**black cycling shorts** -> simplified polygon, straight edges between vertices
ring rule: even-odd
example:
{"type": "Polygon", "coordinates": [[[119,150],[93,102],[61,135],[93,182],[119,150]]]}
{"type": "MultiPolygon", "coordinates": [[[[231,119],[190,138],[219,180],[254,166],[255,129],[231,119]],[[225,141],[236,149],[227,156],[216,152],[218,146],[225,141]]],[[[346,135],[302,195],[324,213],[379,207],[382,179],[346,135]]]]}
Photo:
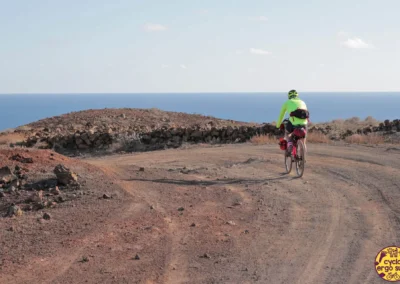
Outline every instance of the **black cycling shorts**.
{"type": "Polygon", "coordinates": [[[285,124],[285,128],[288,133],[292,133],[293,132],[295,128],[305,128],[307,131],[307,125],[298,125],[294,126],[291,122],[290,120],[288,120],[284,121],[285,124]]]}

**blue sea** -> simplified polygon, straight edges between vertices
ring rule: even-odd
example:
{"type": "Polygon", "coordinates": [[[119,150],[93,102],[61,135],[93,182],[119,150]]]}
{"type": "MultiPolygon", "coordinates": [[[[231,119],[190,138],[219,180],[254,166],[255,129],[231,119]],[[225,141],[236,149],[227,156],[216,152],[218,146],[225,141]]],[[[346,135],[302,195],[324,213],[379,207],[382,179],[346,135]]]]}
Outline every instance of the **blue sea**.
{"type": "MultiPolygon", "coordinates": [[[[269,122],[276,121],[282,104],[288,96],[284,93],[177,93],[149,94],[144,94],[4,94],[0,95],[1,106],[0,117],[0,130],[17,127],[37,120],[66,113],[88,109],[119,108],[158,108],[162,110],[201,114],[214,116],[219,118],[250,122],[269,122]]],[[[315,92],[311,93],[301,93],[300,97],[305,101],[309,109],[312,122],[324,122],[336,119],[344,119],[357,116],[363,119],[370,115],[379,120],[400,118],[400,92],[336,93],[315,92]]]]}

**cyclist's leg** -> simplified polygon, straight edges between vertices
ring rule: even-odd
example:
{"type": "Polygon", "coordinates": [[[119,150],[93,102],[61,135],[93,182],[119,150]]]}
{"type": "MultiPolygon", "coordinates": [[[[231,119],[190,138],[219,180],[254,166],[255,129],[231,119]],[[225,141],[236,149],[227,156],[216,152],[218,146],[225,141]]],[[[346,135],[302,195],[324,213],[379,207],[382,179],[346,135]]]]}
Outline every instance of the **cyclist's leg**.
{"type": "Polygon", "coordinates": [[[305,125],[306,135],[303,140],[304,150],[306,155],[305,156],[304,162],[306,163],[307,161],[307,152],[308,154],[307,148],[306,141],[308,133],[308,131],[307,133],[308,128],[307,126],[309,125],[305,125]]]}
{"type": "Polygon", "coordinates": [[[306,140],[306,136],[303,140],[304,147],[306,154],[307,152],[306,140]]]}
{"type": "Polygon", "coordinates": [[[305,152],[307,153],[307,149],[306,142],[308,131],[307,133],[308,129],[308,125],[305,125],[306,135],[304,139],[303,138],[305,152]]]}
{"type": "Polygon", "coordinates": [[[287,142],[289,138],[288,136],[290,133],[288,129],[289,125],[288,127],[289,120],[287,119],[285,119],[282,123],[284,126],[284,138],[287,142]]]}
{"type": "Polygon", "coordinates": [[[288,147],[287,145],[288,154],[290,154],[292,153],[293,141],[291,136],[290,134],[294,131],[292,123],[288,120],[285,126],[285,135],[287,132],[287,137],[288,145],[287,143],[288,147]]]}

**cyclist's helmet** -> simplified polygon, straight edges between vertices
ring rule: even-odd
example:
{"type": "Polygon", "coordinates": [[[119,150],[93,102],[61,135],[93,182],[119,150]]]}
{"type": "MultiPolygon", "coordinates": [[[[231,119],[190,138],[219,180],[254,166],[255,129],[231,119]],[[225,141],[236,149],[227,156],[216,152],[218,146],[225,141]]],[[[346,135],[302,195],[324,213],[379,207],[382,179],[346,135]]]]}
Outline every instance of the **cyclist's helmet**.
{"type": "Polygon", "coordinates": [[[288,97],[290,99],[292,99],[298,97],[298,94],[296,90],[291,90],[290,92],[289,90],[288,97]]]}

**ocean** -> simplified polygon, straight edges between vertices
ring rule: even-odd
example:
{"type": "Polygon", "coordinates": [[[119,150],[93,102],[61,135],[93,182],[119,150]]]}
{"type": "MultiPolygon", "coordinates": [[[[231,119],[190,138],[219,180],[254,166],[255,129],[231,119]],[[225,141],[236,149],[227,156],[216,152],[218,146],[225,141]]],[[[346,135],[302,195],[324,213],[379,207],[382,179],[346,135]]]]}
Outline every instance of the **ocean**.
{"type": "MultiPolygon", "coordinates": [[[[169,93],[161,94],[4,94],[0,95],[1,106],[0,117],[0,130],[14,128],[41,119],[66,113],[88,109],[119,108],[157,108],[162,110],[201,114],[214,116],[219,118],[258,123],[276,121],[282,104],[287,98],[286,93],[181,93],[174,94],[169,93]]],[[[400,118],[400,92],[336,93],[315,92],[311,93],[301,93],[300,96],[306,103],[310,112],[310,118],[313,123],[356,117],[364,119],[369,115],[379,120],[400,118]]]]}

